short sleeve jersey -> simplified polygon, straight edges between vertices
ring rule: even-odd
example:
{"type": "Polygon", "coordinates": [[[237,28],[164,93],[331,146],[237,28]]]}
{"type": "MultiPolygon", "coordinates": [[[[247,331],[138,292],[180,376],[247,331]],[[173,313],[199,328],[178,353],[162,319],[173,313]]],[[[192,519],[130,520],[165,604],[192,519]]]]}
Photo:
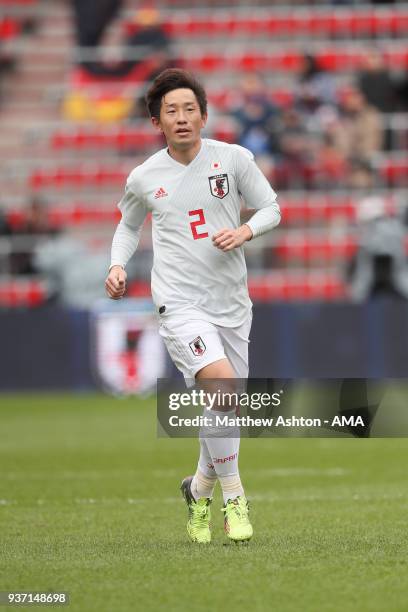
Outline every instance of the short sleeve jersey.
{"type": "Polygon", "coordinates": [[[277,196],[255,163],[252,154],[242,147],[203,138],[200,151],[191,163],[184,165],[173,159],[166,149],[161,150],[132,171],[128,178],[125,194],[119,205],[124,222],[136,229],[140,227],[148,213],[152,214],[153,264],[151,283],[153,300],[158,311],[163,317],[172,316],[193,319],[203,319],[224,327],[233,327],[241,325],[247,317],[252,305],[248,295],[246,266],[243,247],[224,252],[213,245],[212,236],[224,228],[239,228],[240,224],[241,195],[248,207],[259,209],[273,205],[277,196]]]}

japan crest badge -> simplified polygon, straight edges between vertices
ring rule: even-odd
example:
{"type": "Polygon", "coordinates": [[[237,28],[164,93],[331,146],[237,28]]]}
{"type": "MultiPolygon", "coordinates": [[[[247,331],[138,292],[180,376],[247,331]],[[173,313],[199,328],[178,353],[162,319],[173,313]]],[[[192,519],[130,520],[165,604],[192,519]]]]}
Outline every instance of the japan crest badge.
{"type": "Polygon", "coordinates": [[[229,183],[227,174],[220,174],[213,176],[209,177],[210,190],[212,195],[222,200],[229,192],[229,183]]]}
{"type": "Polygon", "coordinates": [[[189,346],[191,350],[195,356],[199,356],[203,355],[206,349],[206,347],[201,337],[199,336],[189,343],[189,346]]]}

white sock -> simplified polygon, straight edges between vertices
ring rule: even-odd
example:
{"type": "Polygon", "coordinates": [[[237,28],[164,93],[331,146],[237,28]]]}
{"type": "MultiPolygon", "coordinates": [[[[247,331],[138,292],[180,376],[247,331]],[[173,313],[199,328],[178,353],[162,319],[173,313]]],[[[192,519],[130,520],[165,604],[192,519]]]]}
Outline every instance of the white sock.
{"type": "Polygon", "coordinates": [[[208,498],[212,499],[215,485],[217,481],[217,477],[210,478],[202,473],[198,467],[196,472],[191,483],[191,490],[192,494],[196,501],[201,498],[208,498]]]}
{"type": "Polygon", "coordinates": [[[191,484],[191,491],[195,499],[197,500],[202,497],[208,498],[212,498],[214,490],[217,480],[217,476],[212,463],[205,440],[200,437],[200,454],[197,469],[191,484]]]}
{"type": "Polygon", "coordinates": [[[229,476],[220,477],[219,479],[222,490],[224,503],[226,503],[229,499],[233,500],[239,496],[244,496],[244,492],[239,474],[239,473],[229,476]]]}
{"type": "MultiPolygon", "coordinates": [[[[200,435],[204,437],[211,461],[221,486],[223,494],[224,502],[245,494],[242,485],[239,474],[238,461],[240,441],[239,434],[239,428],[228,426],[216,426],[215,424],[201,429],[200,435]]],[[[227,416],[230,418],[235,415],[235,411],[230,412],[210,411],[212,417],[221,416],[219,417],[227,416]]]]}

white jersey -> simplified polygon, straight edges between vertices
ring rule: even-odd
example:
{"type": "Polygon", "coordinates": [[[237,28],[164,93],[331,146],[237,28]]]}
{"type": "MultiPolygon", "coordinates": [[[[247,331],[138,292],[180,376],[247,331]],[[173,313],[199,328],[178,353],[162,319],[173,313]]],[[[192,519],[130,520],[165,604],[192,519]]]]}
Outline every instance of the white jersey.
{"type": "MultiPolygon", "coordinates": [[[[132,171],[128,178],[125,194],[118,206],[122,213],[122,222],[134,229],[136,236],[148,212],[152,214],[152,231],[154,259],[151,282],[153,300],[161,317],[187,317],[191,319],[202,319],[224,327],[236,327],[244,322],[252,305],[248,295],[246,266],[243,247],[224,252],[213,245],[212,236],[224,228],[236,228],[240,227],[241,194],[247,207],[260,209],[248,223],[255,237],[279,224],[280,216],[275,193],[255,163],[252,154],[242,147],[203,138],[200,151],[191,163],[183,165],[170,156],[167,149],[161,150],[132,171]]],[[[112,251],[112,265],[126,263],[121,257],[114,240],[112,251]]]]}

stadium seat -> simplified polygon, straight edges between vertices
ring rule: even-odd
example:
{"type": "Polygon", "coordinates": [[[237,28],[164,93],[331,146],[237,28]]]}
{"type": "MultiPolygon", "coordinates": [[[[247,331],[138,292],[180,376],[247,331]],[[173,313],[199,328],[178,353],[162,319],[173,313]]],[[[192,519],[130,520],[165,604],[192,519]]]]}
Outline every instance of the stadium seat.
{"type": "MultiPolygon", "coordinates": [[[[299,51],[289,51],[261,52],[245,52],[226,54],[206,53],[192,57],[180,57],[179,60],[190,70],[208,73],[232,70],[246,72],[256,71],[265,72],[270,70],[292,72],[299,70],[302,62],[303,52],[299,51]]],[[[334,72],[347,72],[360,69],[363,65],[366,53],[364,46],[351,48],[325,45],[316,55],[317,62],[323,69],[334,72]]],[[[386,47],[384,51],[385,62],[389,67],[403,69],[408,68],[408,49],[404,44],[399,48],[386,47]]]]}
{"type": "MultiPolygon", "coordinates": [[[[307,234],[301,234],[293,235],[287,234],[276,239],[274,249],[276,254],[284,261],[293,261],[306,262],[317,261],[325,263],[335,261],[346,261],[353,257],[357,251],[358,247],[358,238],[350,235],[334,239],[328,239],[324,237],[314,237],[307,234]]],[[[405,249],[408,256],[408,236],[405,242],[405,249]]]]}
{"type": "Polygon", "coordinates": [[[282,272],[249,279],[249,291],[251,298],[256,301],[291,301],[295,300],[306,301],[320,300],[329,301],[343,299],[347,296],[347,289],[343,279],[332,274],[300,272],[295,274],[282,272]]]}
{"type": "MultiPolygon", "coordinates": [[[[305,301],[322,300],[329,301],[343,299],[347,296],[347,287],[342,279],[332,274],[308,274],[306,271],[295,274],[291,273],[277,273],[249,279],[249,292],[252,300],[260,302],[279,301],[292,301],[296,300],[305,301]]],[[[131,297],[150,297],[150,283],[143,281],[134,281],[129,284],[128,295],[131,297]]]]}
{"type": "Polygon", "coordinates": [[[341,237],[337,239],[328,239],[324,237],[315,237],[304,234],[297,234],[294,236],[289,234],[276,239],[274,249],[279,258],[285,261],[291,260],[329,262],[337,260],[344,260],[349,259],[357,252],[357,243],[356,239],[350,236],[341,237]]]}
{"type": "MultiPolygon", "coordinates": [[[[393,8],[373,7],[345,7],[334,9],[304,6],[295,10],[270,8],[266,12],[263,8],[241,13],[225,9],[221,12],[208,12],[202,11],[196,15],[176,14],[165,17],[163,26],[168,35],[176,39],[184,37],[203,37],[253,35],[269,34],[276,37],[291,36],[311,36],[323,38],[347,36],[351,35],[355,38],[373,36],[396,36],[408,33],[408,10],[406,6],[393,8]]],[[[127,36],[137,32],[137,24],[133,21],[124,21],[124,31],[127,36]]]]}
{"type": "Polygon", "coordinates": [[[70,130],[58,130],[54,132],[51,138],[51,145],[53,149],[90,149],[111,148],[120,149],[133,147],[142,150],[147,147],[158,146],[161,140],[160,136],[151,129],[146,126],[142,128],[124,127],[117,128],[113,130],[104,130],[100,128],[89,128],[85,129],[81,128],[74,128],[70,130]]]}
{"type": "Polygon", "coordinates": [[[130,168],[126,170],[120,167],[114,168],[97,165],[92,169],[87,169],[83,167],[71,168],[67,168],[61,167],[54,170],[40,170],[33,172],[29,179],[30,188],[36,191],[48,187],[59,188],[63,188],[67,186],[80,188],[86,186],[94,186],[99,187],[109,185],[123,187],[130,170],[130,168]]]}
{"type": "MultiPolygon", "coordinates": [[[[323,195],[310,195],[306,194],[300,199],[290,199],[284,195],[279,199],[285,227],[292,225],[312,226],[317,223],[328,222],[338,218],[351,222],[355,222],[358,202],[350,196],[334,197],[323,195]]],[[[120,219],[120,212],[113,207],[104,207],[97,203],[89,203],[78,201],[73,201],[68,204],[56,204],[48,209],[48,223],[53,227],[69,227],[91,223],[111,225],[120,219]]],[[[23,208],[10,208],[6,214],[7,223],[16,229],[23,224],[27,213],[23,208]]],[[[389,211],[393,210],[393,200],[389,197],[389,211]]]]}
{"type": "Polygon", "coordinates": [[[21,25],[17,20],[10,17],[0,17],[0,41],[8,41],[16,37],[20,34],[21,30],[21,25]]]}
{"type": "Polygon", "coordinates": [[[286,199],[284,195],[280,200],[282,215],[285,225],[289,224],[304,224],[311,225],[316,222],[329,221],[337,218],[341,218],[351,222],[355,221],[356,211],[358,203],[350,197],[338,198],[332,198],[329,196],[306,196],[300,200],[294,200],[286,199]]]}
{"type": "Polygon", "coordinates": [[[46,300],[48,295],[47,286],[45,282],[40,280],[22,279],[4,280],[0,279],[0,308],[33,307],[43,304],[46,300]]]}
{"type": "Polygon", "coordinates": [[[3,9],[17,7],[19,8],[24,7],[32,7],[38,4],[39,0],[0,0],[0,5],[3,9]]]}
{"type": "Polygon", "coordinates": [[[404,187],[408,186],[408,157],[397,155],[394,157],[389,156],[384,160],[378,164],[381,175],[388,186],[393,187],[404,187]]]}
{"type": "MultiPolygon", "coordinates": [[[[131,168],[162,144],[149,124],[131,119],[136,102],[144,92],[144,72],[136,70],[125,78],[97,77],[78,67],[69,72],[58,56],[74,57],[71,16],[68,10],[50,7],[50,14],[38,30],[48,49],[59,47],[55,57],[46,59],[51,71],[33,62],[33,70],[23,71],[14,96],[5,115],[15,120],[18,108],[27,108],[27,115],[35,117],[35,136],[22,128],[25,149],[30,161],[10,159],[11,194],[5,197],[6,221],[16,228],[24,225],[24,209],[33,194],[51,202],[48,211],[48,223],[54,228],[78,228],[85,241],[91,234],[97,240],[106,241],[120,215],[115,206],[131,168]],[[69,105],[58,106],[61,99],[71,102],[71,114],[65,112],[69,105]],[[47,108],[53,108],[57,112],[44,117],[47,108]],[[54,74],[67,75],[65,82],[54,74]],[[29,178],[23,186],[21,176],[29,178]],[[66,122],[67,117],[79,123],[66,122]]],[[[398,3],[387,7],[356,3],[352,6],[305,5],[238,7],[230,0],[221,6],[198,6],[198,0],[190,4],[201,10],[172,9],[175,0],[171,0],[163,10],[166,31],[173,37],[180,65],[197,71],[207,85],[210,105],[223,116],[211,123],[209,137],[236,143],[239,137],[236,119],[225,117],[237,102],[237,89],[244,73],[263,72],[269,84],[268,95],[272,102],[284,107],[291,104],[304,52],[316,53],[320,65],[334,72],[339,89],[349,83],[363,63],[367,50],[377,43],[384,52],[387,65],[403,72],[408,65],[408,46],[404,37],[408,31],[408,5],[398,3]]],[[[322,266],[339,272],[357,250],[357,238],[354,234],[360,194],[344,190],[343,170],[336,157],[323,155],[315,161],[298,170],[294,181],[290,166],[279,159],[270,178],[278,193],[283,215],[283,225],[265,239],[262,256],[251,261],[251,272],[264,261],[271,261],[273,272],[250,280],[251,295],[256,299],[309,300],[347,298],[347,291],[342,280],[331,273],[317,273],[322,266]],[[303,268],[294,273],[294,265],[303,268]]],[[[407,188],[408,164],[405,153],[404,116],[402,112],[386,118],[392,136],[402,134],[388,150],[376,158],[382,181],[381,187],[402,188],[389,200],[400,205],[402,190],[407,188]]],[[[20,17],[39,0],[0,0],[0,38],[13,40],[23,29],[20,17]]],[[[19,298],[23,291],[20,287],[8,287],[8,303],[36,302],[38,290],[34,284],[29,297],[19,298]]],[[[148,284],[142,282],[132,286],[133,295],[150,295],[148,284]]],[[[14,146],[13,134],[6,129],[4,148],[8,152],[8,141],[14,146]]],[[[126,20],[126,32],[134,31],[135,25],[126,20]]],[[[150,247],[148,236],[144,248],[150,247]]]]}

